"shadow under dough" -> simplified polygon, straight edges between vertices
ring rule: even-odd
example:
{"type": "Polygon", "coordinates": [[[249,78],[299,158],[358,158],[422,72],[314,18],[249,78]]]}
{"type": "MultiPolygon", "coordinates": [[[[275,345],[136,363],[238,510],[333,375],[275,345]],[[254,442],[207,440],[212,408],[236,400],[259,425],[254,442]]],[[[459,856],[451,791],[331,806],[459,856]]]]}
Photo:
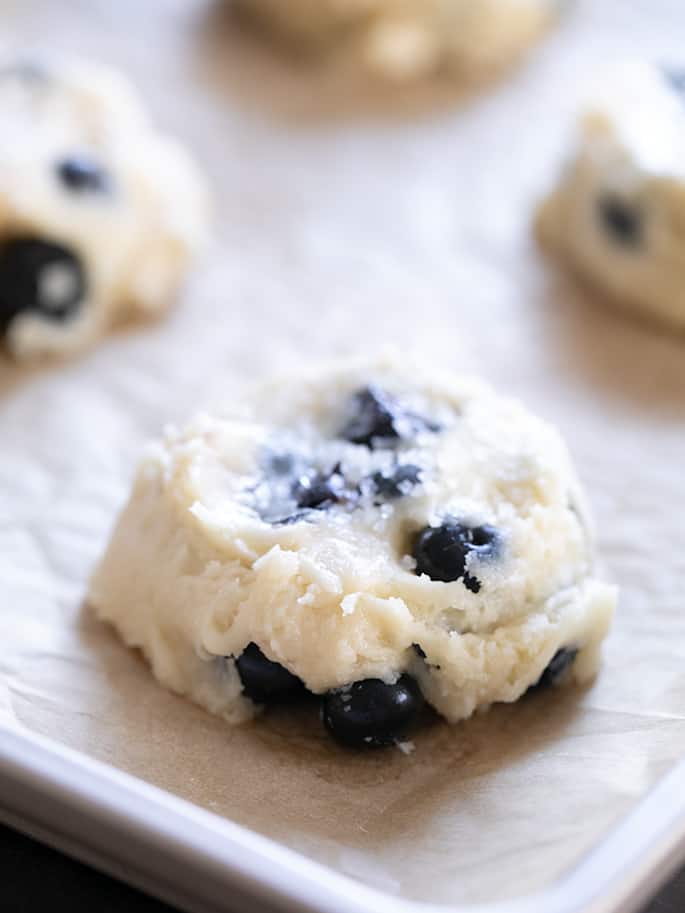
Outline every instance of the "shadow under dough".
{"type": "Polygon", "coordinates": [[[665,329],[605,298],[576,276],[567,276],[553,264],[548,268],[539,293],[539,305],[543,320],[551,331],[545,335],[559,355],[557,363],[558,368],[583,380],[595,389],[600,388],[611,396],[628,401],[635,406],[652,410],[685,411],[685,335],[665,329]]]}
{"type": "Polygon", "coordinates": [[[137,651],[127,649],[108,626],[97,621],[84,606],[77,622],[78,638],[90,655],[93,680],[88,691],[92,706],[86,709],[97,720],[98,738],[91,741],[100,756],[133,774],[263,834],[306,850],[320,839],[361,850],[419,836],[446,807],[457,808],[473,794],[474,783],[536,755],[559,739],[577,715],[582,692],[574,688],[530,693],[514,705],[498,705],[460,725],[450,726],[430,714],[425,725],[413,735],[414,751],[408,755],[394,749],[360,753],[339,748],[322,729],[317,700],[269,710],[253,722],[235,728],[159,686],[137,651]],[[101,718],[106,707],[107,723],[101,718]]]}
{"type": "MultiPolygon", "coordinates": [[[[135,319],[124,316],[121,321],[110,327],[102,337],[95,340],[82,350],[62,355],[37,356],[24,362],[16,360],[2,350],[0,341],[0,402],[14,390],[27,384],[32,380],[53,374],[57,375],[73,364],[83,361],[96,352],[98,348],[106,346],[110,340],[123,341],[134,338],[145,333],[153,333],[163,325],[169,313],[162,313],[157,315],[145,315],[135,319]]],[[[179,303],[175,301],[171,310],[175,311],[179,303]]]]}

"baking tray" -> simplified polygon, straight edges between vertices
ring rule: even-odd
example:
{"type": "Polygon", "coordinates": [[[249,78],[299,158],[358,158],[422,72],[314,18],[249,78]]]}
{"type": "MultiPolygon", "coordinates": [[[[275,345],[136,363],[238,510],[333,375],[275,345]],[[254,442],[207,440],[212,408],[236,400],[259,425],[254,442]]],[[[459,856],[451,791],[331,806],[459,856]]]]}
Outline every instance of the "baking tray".
{"type": "Polygon", "coordinates": [[[685,31],[685,9],[679,0],[601,0],[571,4],[559,28],[508,78],[460,97],[442,84],[385,94],[340,73],[289,63],[221,23],[217,4],[181,1],[26,0],[1,6],[2,45],[86,54],[123,67],[139,84],[157,120],[191,145],[211,179],[216,213],[215,240],[168,320],[119,334],[73,363],[28,371],[0,363],[0,747],[3,756],[2,801],[8,819],[179,904],[228,903],[266,892],[269,904],[303,902],[324,909],[409,909],[413,906],[607,911],[647,895],[681,855],[681,774],[674,774],[638,812],[638,804],[685,755],[685,573],[680,506],[685,503],[685,345],[604,307],[545,263],[529,237],[531,209],[559,167],[582,77],[626,50],[676,63],[685,31]],[[156,685],[144,663],[82,606],[87,580],[129,486],[139,451],[164,423],[239,394],[246,384],[305,358],[370,351],[385,341],[451,368],[483,374],[559,426],[568,441],[595,510],[605,574],[621,586],[620,606],[601,676],[591,688],[533,695],[452,728],[438,723],[417,734],[415,752],[344,753],[324,736],[311,709],[273,713],[235,730],[156,685]]]}
{"type": "Polygon", "coordinates": [[[0,820],[24,832],[167,901],[195,913],[221,913],[259,908],[260,913],[283,911],[322,913],[525,913],[632,913],[654,894],[685,858],[685,762],[672,771],[605,840],[565,877],[541,892],[518,900],[492,904],[449,906],[410,902],[363,886],[253,833],[108,766],[33,735],[2,729],[0,733],[0,820]]]}

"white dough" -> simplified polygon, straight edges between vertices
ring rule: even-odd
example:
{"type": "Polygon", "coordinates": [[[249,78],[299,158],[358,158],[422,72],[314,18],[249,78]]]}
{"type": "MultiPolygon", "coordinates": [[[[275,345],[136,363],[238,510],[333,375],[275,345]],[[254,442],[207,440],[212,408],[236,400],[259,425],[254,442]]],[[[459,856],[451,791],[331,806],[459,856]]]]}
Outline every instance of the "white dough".
{"type": "Polygon", "coordinates": [[[537,219],[537,234],[544,245],[618,304],[677,330],[685,330],[685,81],[672,74],[646,62],[625,61],[600,74],[582,114],[578,142],[555,190],[541,205],[537,219]],[[618,233],[606,223],[607,206],[620,223],[618,233]]]}
{"type": "MultiPolygon", "coordinates": [[[[168,307],[192,257],[204,239],[207,220],[207,190],[196,167],[179,143],[157,132],[149,122],[136,92],[123,76],[103,66],[79,61],[60,62],[6,62],[0,69],[0,246],[21,237],[59,244],[79,259],[85,280],[85,293],[76,311],[62,319],[45,309],[23,309],[6,321],[4,345],[14,357],[25,359],[46,355],[68,355],[89,346],[109,328],[133,316],[159,313],[168,307]],[[105,190],[74,189],[59,178],[59,164],[74,158],[94,163],[102,170],[106,184],[105,190]]],[[[58,295],[67,288],[53,282],[52,290],[58,295]]]]}
{"type": "Polygon", "coordinates": [[[457,75],[480,75],[500,68],[523,53],[549,26],[559,4],[553,0],[437,0],[237,0],[236,5],[241,13],[256,20],[279,36],[300,47],[341,50],[385,77],[399,79],[417,77],[443,70],[453,71],[457,75]]]}
{"type": "Polygon", "coordinates": [[[89,600],[99,617],[112,623],[128,645],[141,648],[160,682],[234,723],[252,715],[255,707],[242,693],[234,660],[250,642],[301,678],[314,693],[375,676],[391,684],[404,670],[416,677],[427,700],[451,722],[498,701],[515,701],[539,678],[559,649],[579,650],[569,678],[582,683],[594,675],[615,604],[616,590],[593,576],[593,547],[582,493],[563,442],[553,428],[531,416],[517,401],[495,395],[486,385],[385,356],[373,362],[340,363],[274,382],[232,413],[199,416],[182,430],[170,429],[142,462],[130,497],[90,587],[89,600]],[[489,524],[498,531],[500,551],[487,561],[469,555],[467,571],[481,583],[478,593],[466,587],[464,577],[447,583],[416,575],[412,548],[419,530],[452,516],[470,525],[489,524]],[[441,430],[409,427],[406,438],[374,442],[374,449],[339,438],[358,405],[354,393],[372,383],[441,430]],[[356,499],[298,515],[290,495],[292,480],[312,467],[330,472],[335,465],[351,488],[362,492],[356,499]],[[396,464],[421,466],[423,480],[403,495],[379,504],[368,479],[396,464]]]}

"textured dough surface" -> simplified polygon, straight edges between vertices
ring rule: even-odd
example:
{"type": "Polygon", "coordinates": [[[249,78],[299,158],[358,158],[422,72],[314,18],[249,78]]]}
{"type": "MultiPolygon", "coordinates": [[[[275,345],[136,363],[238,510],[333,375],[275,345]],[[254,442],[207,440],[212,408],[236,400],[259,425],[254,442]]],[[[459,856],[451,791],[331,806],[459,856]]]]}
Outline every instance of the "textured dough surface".
{"type": "Polygon", "coordinates": [[[496,701],[514,701],[536,682],[559,649],[578,649],[572,677],[581,683],[594,675],[614,606],[615,590],[593,577],[593,549],[583,497],[565,446],[555,430],[480,382],[399,364],[390,356],[373,363],[344,363],[269,386],[233,416],[201,415],[181,431],[172,428],[142,463],[130,498],[90,588],[90,602],[100,617],[112,622],[128,645],[141,647],[161,682],[233,722],[251,715],[254,706],[244,697],[233,661],[251,641],[318,692],[374,676],[393,683],[404,670],[416,677],[427,700],[452,722],[496,701]],[[372,495],[297,516],[273,467],[294,457],[297,464],[320,468],[339,463],[341,473],[363,492],[372,473],[406,462],[423,467],[422,483],[380,506],[372,495]],[[448,515],[497,528],[502,546],[496,559],[467,561],[467,570],[481,582],[478,593],[467,588],[464,578],[445,583],[416,573],[411,544],[418,531],[448,515]],[[357,390],[373,382],[440,426],[440,431],[421,431],[377,449],[339,439],[357,390]]]}
{"type": "Polygon", "coordinates": [[[386,77],[401,78],[426,75],[441,70],[452,71],[457,75],[481,75],[506,65],[525,51],[548,28],[557,4],[551,0],[456,0],[308,0],[238,0],[236,6],[241,13],[256,20],[287,41],[308,49],[338,48],[386,77]]]}
{"type": "Polygon", "coordinates": [[[194,163],[177,142],[157,132],[150,123],[135,90],[122,75],[98,64],[72,60],[31,62],[9,61],[0,69],[0,129],[4,140],[0,146],[0,245],[16,238],[34,238],[64,246],[79,260],[85,276],[86,291],[75,313],[62,320],[36,309],[23,309],[11,319],[5,331],[5,345],[18,358],[70,354],[91,344],[110,327],[132,316],[159,313],[169,305],[193,255],[205,236],[208,193],[194,163]],[[106,190],[74,190],[59,179],[58,164],[73,157],[96,163],[106,177],[106,190]]]}
{"type": "Polygon", "coordinates": [[[640,61],[625,61],[603,72],[595,84],[580,122],[578,144],[553,193],[543,203],[538,213],[537,230],[541,242],[571,267],[622,306],[656,320],[676,330],[685,330],[685,79],[678,75],[640,61]],[[618,234],[602,217],[607,206],[613,207],[614,219],[619,219],[618,234]]]}

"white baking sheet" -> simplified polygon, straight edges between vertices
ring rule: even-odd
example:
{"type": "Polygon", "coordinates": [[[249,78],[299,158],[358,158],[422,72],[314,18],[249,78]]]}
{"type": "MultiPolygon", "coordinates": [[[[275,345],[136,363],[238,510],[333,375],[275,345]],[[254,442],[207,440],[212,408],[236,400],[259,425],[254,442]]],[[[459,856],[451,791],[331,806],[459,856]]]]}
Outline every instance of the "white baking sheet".
{"type": "Polygon", "coordinates": [[[460,101],[442,86],[391,96],[274,58],[224,27],[208,4],[173,0],[134,2],[28,0],[0,5],[0,43],[25,50],[33,46],[103,58],[135,76],[160,121],[186,138],[207,169],[216,191],[217,238],[168,322],[119,335],[77,363],[34,371],[0,368],[0,721],[52,738],[119,767],[390,894],[441,903],[501,900],[541,888],[575,862],[685,751],[685,615],[680,586],[685,573],[682,512],[685,494],[685,345],[602,307],[543,263],[527,235],[531,206],[558,166],[573,96],[585,71],[626,49],[676,62],[685,38],[685,7],[676,0],[599,0],[576,4],[556,33],[508,82],[460,101]],[[140,447],[166,421],[237,393],[244,384],[296,360],[369,349],[387,341],[456,368],[481,372],[561,426],[595,505],[606,571],[623,592],[602,678],[588,691],[537,696],[452,729],[439,725],[418,737],[414,754],[344,755],[323,736],[311,714],[276,714],[236,731],[157,687],[143,664],[83,610],[84,584],[127,488],[140,447]]]}

